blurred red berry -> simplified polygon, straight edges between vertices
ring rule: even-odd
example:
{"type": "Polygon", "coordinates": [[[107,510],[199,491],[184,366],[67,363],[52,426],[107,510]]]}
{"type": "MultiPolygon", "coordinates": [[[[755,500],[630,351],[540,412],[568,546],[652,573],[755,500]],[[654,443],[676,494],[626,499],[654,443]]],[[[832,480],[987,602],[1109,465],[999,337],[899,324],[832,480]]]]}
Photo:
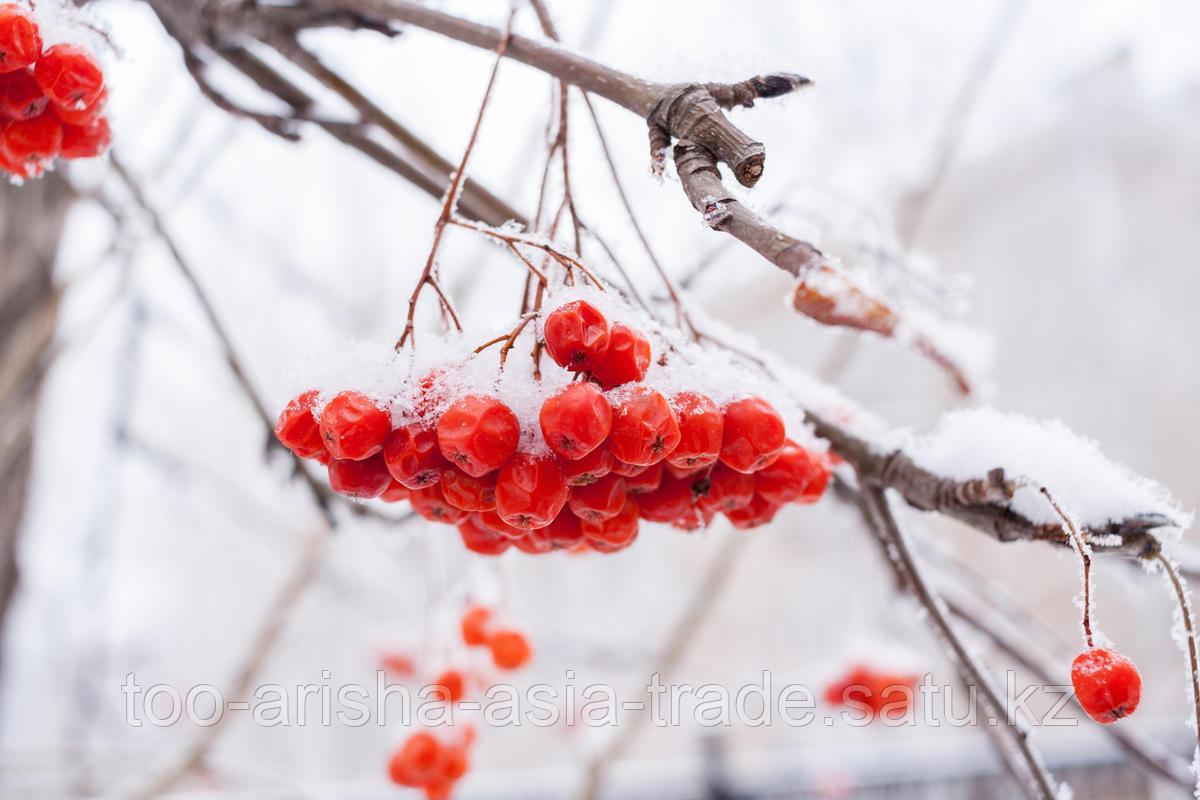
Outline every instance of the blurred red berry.
{"type": "Polygon", "coordinates": [[[0,76],[0,117],[6,116],[13,119],[29,119],[37,116],[45,111],[49,104],[49,99],[44,94],[28,70],[18,70],[0,76]]]}
{"type": "Polygon", "coordinates": [[[318,396],[317,390],[310,390],[292,399],[279,415],[275,428],[275,434],[278,440],[298,457],[314,459],[326,455],[326,449],[315,414],[315,406],[318,396]]]}
{"type": "Polygon", "coordinates": [[[45,112],[36,117],[23,120],[9,120],[0,131],[0,150],[4,151],[8,160],[21,165],[32,175],[41,174],[45,168],[60,152],[62,143],[62,126],[51,113],[45,112]]]}
{"type": "Polygon", "coordinates": [[[520,668],[528,662],[532,655],[532,650],[526,638],[521,632],[510,629],[501,629],[491,634],[487,641],[495,666],[500,669],[513,670],[520,668]]]}
{"type": "Polygon", "coordinates": [[[677,419],[666,398],[659,392],[644,386],[635,388],[615,408],[610,443],[614,455],[618,460],[635,465],[648,465],[656,463],[669,456],[679,443],[680,435],[677,419]]]}
{"type": "Polygon", "coordinates": [[[427,520],[449,524],[457,524],[467,518],[468,512],[459,509],[447,502],[442,492],[440,484],[435,484],[430,486],[410,491],[410,501],[415,511],[427,520]]]}
{"type": "Polygon", "coordinates": [[[547,352],[555,362],[571,371],[583,371],[591,369],[596,359],[605,352],[609,344],[609,327],[606,319],[596,308],[584,301],[572,301],[548,314],[542,328],[547,352]]]}
{"type": "Polygon", "coordinates": [[[465,695],[465,680],[461,672],[455,669],[448,669],[439,674],[432,684],[433,690],[439,699],[451,703],[458,703],[465,695]]]}
{"type": "Polygon", "coordinates": [[[611,329],[607,348],[598,359],[594,359],[591,368],[592,376],[608,389],[644,379],[651,360],[651,348],[648,340],[639,332],[621,323],[614,323],[611,329]]]}
{"type": "Polygon", "coordinates": [[[744,473],[755,472],[773,461],[783,447],[786,437],[784,421],[771,405],[762,398],[752,397],[736,401],[727,405],[724,411],[724,429],[720,460],[731,468],[744,473]]]}
{"type": "Polygon", "coordinates": [[[496,511],[500,518],[513,527],[525,530],[544,527],[550,524],[566,504],[570,491],[556,460],[551,457],[536,457],[526,454],[519,454],[501,469],[496,483],[496,511]]]}
{"type": "Polygon", "coordinates": [[[56,105],[68,109],[84,110],[98,100],[104,87],[104,77],[101,68],[86,50],[71,44],[59,44],[46,49],[37,62],[34,71],[37,82],[56,105]]]}
{"type": "Polygon", "coordinates": [[[582,520],[598,521],[610,518],[617,515],[625,505],[626,495],[624,479],[619,476],[610,474],[592,484],[572,489],[568,503],[570,510],[582,520]]]}
{"type": "Polygon", "coordinates": [[[690,392],[680,392],[671,401],[679,421],[680,442],[668,459],[670,464],[680,469],[697,469],[709,466],[717,461],[722,447],[724,422],[722,413],[709,398],[701,394],[690,392]]]}
{"type": "Polygon", "coordinates": [[[463,640],[467,645],[478,646],[485,645],[488,637],[488,627],[493,615],[491,609],[485,606],[473,605],[464,612],[460,626],[463,640]]]}
{"type": "Polygon", "coordinates": [[[1113,650],[1105,648],[1091,648],[1079,654],[1072,663],[1071,676],[1077,700],[1090,718],[1102,724],[1110,724],[1134,713],[1140,701],[1141,677],[1135,665],[1125,656],[1113,650]]]}
{"type": "Polygon", "coordinates": [[[336,459],[362,460],[381,452],[385,441],[391,432],[390,414],[365,395],[355,391],[347,391],[338,394],[326,405],[320,415],[320,429],[329,453],[336,459]]]}
{"type": "Polygon", "coordinates": [[[593,483],[611,472],[615,461],[610,448],[606,444],[602,444],[583,457],[578,459],[560,461],[560,467],[569,486],[584,486],[593,483]]]}
{"type": "Polygon", "coordinates": [[[503,466],[515,453],[520,439],[520,426],[515,414],[496,397],[471,395],[454,402],[443,414],[437,425],[438,442],[443,455],[462,472],[474,477],[480,477],[503,466]]]}
{"type": "Polygon", "coordinates": [[[755,494],[751,501],[744,506],[725,511],[725,515],[734,527],[740,529],[750,529],[770,523],[774,518],[780,507],[759,495],[755,494]]]}
{"type": "Polygon", "coordinates": [[[331,459],[327,467],[330,486],[334,491],[347,496],[363,499],[375,498],[381,495],[392,482],[392,478],[381,455],[362,460],[331,459]]]}
{"type": "Polygon", "coordinates": [[[68,108],[56,105],[53,109],[55,114],[64,124],[82,127],[87,127],[100,118],[107,105],[108,95],[107,88],[104,88],[96,101],[82,108],[68,108]]]}
{"type": "Polygon", "coordinates": [[[410,736],[393,757],[389,765],[389,772],[392,780],[399,785],[413,787],[424,786],[437,776],[438,769],[442,756],[442,745],[431,733],[419,731],[410,736]]]}
{"type": "Polygon", "coordinates": [[[390,433],[384,443],[383,454],[392,475],[400,483],[410,489],[421,489],[439,482],[443,473],[452,468],[441,452],[436,431],[418,424],[409,424],[396,429],[390,433]]]}
{"type": "Polygon", "coordinates": [[[457,526],[464,546],[467,550],[482,555],[497,556],[506,552],[512,543],[510,539],[490,529],[479,522],[477,515],[473,514],[459,522],[457,526]]]}
{"type": "Polygon", "coordinates": [[[715,511],[694,503],[688,510],[670,522],[671,526],[677,529],[690,532],[708,527],[715,516],[715,511]]]}
{"type": "Polygon", "coordinates": [[[79,126],[68,124],[63,124],[62,143],[60,156],[66,160],[92,158],[105,154],[111,144],[111,132],[107,118],[101,116],[84,126],[79,126]]]}
{"type": "Polygon", "coordinates": [[[450,468],[443,472],[441,480],[441,488],[446,501],[460,509],[473,512],[493,510],[496,506],[495,491],[497,476],[493,473],[477,478],[469,476],[453,468],[450,468]]]}
{"type": "Polygon", "coordinates": [[[42,41],[37,24],[28,10],[21,6],[13,3],[0,4],[0,73],[8,73],[28,67],[37,61],[42,52],[42,41]]]}
{"type": "Polygon", "coordinates": [[[608,401],[594,384],[587,383],[573,383],[551,396],[543,403],[540,413],[540,424],[544,440],[553,453],[564,459],[572,460],[584,457],[601,445],[609,435],[612,423],[612,410],[608,401]]]}

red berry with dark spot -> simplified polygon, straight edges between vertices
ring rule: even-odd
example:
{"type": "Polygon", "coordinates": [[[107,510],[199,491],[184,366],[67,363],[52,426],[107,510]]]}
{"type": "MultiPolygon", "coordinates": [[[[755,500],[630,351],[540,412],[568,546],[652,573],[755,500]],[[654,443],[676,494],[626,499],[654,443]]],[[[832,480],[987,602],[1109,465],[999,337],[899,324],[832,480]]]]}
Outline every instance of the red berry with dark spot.
{"type": "Polygon", "coordinates": [[[84,126],[79,126],[68,124],[63,125],[62,143],[60,156],[66,160],[93,158],[103,155],[111,144],[111,132],[107,118],[102,116],[84,126]]]}
{"type": "Polygon", "coordinates": [[[410,424],[396,429],[389,434],[384,444],[383,455],[394,478],[409,489],[421,489],[439,482],[444,472],[452,468],[441,452],[436,431],[418,424],[410,424]]]}
{"type": "Polygon", "coordinates": [[[546,317],[543,327],[543,334],[547,352],[555,362],[571,371],[585,371],[591,369],[595,362],[608,348],[610,335],[608,321],[595,307],[584,301],[574,301],[561,306],[546,317]]]}
{"type": "Polygon", "coordinates": [[[38,60],[34,70],[36,80],[50,99],[59,107],[79,110],[87,108],[98,100],[104,88],[103,72],[94,59],[82,48],[69,44],[60,44],[48,48],[38,60]]]}
{"type": "Polygon", "coordinates": [[[468,512],[459,509],[447,502],[441,490],[440,483],[423,488],[410,491],[410,501],[415,511],[427,520],[449,524],[457,524],[468,517],[468,512]]]}
{"type": "Polygon", "coordinates": [[[664,475],[660,487],[650,492],[639,495],[637,499],[641,518],[651,522],[670,523],[688,512],[694,505],[694,493],[690,481],[677,479],[664,475]]]}
{"type": "Polygon", "coordinates": [[[49,104],[49,99],[44,94],[28,70],[18,70],[0,76],[0,117],[6,116],[13,119],[29,119],[37,116],[45,111],[49,104]]]}
{"type": "Polygon", "coordinates": [[[613,471],[613,467],[615,460],[610,449],[606,444],[602,444],[580,459],[560,461],[560,466],[569,486],[585,486],[593,483],[613,471]]]}
{"type": "Polygon", "coordinates": [[[1113,650],[1102,648],[1091,648],[1078,655],[1072,663],[1071,676],[1077,699],[1090,718],[1102,724],[1110,724],[1133,713],[1139,704],[1141,687],[1141,678],[1136,666],[1125,656],[1113,650]]]}
{"type": "Polygon", "coordinates": [[[697,469],[709,466],[717,461],[722,447],[724,422],[722,413],[707,396],[691,392],[682,392],[673,397],[672,404],[679,421],[680,442],[668,460],[671,465],[681,469],[697,469]]]}
{"type": "Polygon", "coordinates": [[[363,460],[354,460],[332,459],[327,467],[330,486],[335,492],[352,497],[363,499],[378,497],[388,488],[392,480],[382,456],[376,456],[363,460]]]}
{"type": "Polygon", "coordinates": [[[766,400],[755,396],[730,403],[724,410],[724,429],[720,460],[734,470],[746,473],[757,471],[772,462],[778,455],[786,440],[785,424],[782,418],[766,400]]]}
{"type": "Polygon", "coordinates": [[[747,506],[754,499],[757,475],[741,473],[730,469],[721,463],[713,468],[708,477],[708,490],[698,498],[698,503],[703,507],[722,512],[727,512],[747,506]]]}
{"type": "Polygon", "coordinates": [[[599,521],[616,516],[624,507],[626,496],[624,478],[611,474],[590,485],[574,488],[571,492],[569,503],[570,510],[580,519],[590,521],[599,521]]]}
{"type": "Polygon", "coordinates": [[[756,494],[748,505],[726,511],[725,515],[735,528],[742,529],[750,529],[770,523],[778,512],[780,506],[756,494]]]}
{"type": "Polygon", "coordinates": [[[526,454],[519,454],[501,469],[496,483],[496,511],[502,520],[516,528],[526,530],[544,527],[551,523],[567,503],[570,491],[556,460],[551,457],[536,457],[526,454]]]}
{"type": "Polygon", "coordinates": [[[551,524],[537,531],[556,546],[564,548],[570,548],[580,543],[584,538],[580,519],[568,508],[564,508],[558,515],[551,524]]]}
{"type": "Polygon", "coordinates": [[[312,390],[303,393],[290,401],[279,416],[275,428],[275,435],[280,442],[299,457],[314,459],[326,455],[326,449],[314,411],[318,395],[318,391],[312,390]]]}
{"type": "Polygon", "coordinates": [[[401,502],[410,499],[410,490],[398,482],[393,478],[391,482],[380,496],[380,499],[386,502],[401,502]]]}
{"type": "Polygon", "coordinates": [[[31,175],[40,175],[61,150],[62,140],[62,126],[50,112],[45,112],[38,116],[24,120],[9,120],[0,131],[0,150],[4,151],[7,160],[20,165],[31,175]]]}
{"type": "Polygon", "coordinates": [[[636,474],[625,477],[626,492],[632,495],[642,495],[656,490],[660,485],[664,477],[664,467],[662,462],[645,467],[641,467],[636,474]]]}
{"type": "Polygon", "coordinates": [[[754,475],[756,491],[767,500],[779,504],[795,502],[815,502],[822,494],[829,479],[829,470],[823,455],[815,454],[788,440],[775,460],[754,475]]]}
{"type": "Polygon", "coordinates": [[[633,498],[627,497],[624,505],[618,514],[612,517],[597,521],[581,520],[581,531],[595,549],[600,549],[597,545],[612,549],[604,551],[608,552],[628,546],[637,536],[639,524],[639,505],[633,498]]]}
{"type": "Polygon", "coordinates": [[[65,124],[82,127],[87,127],[99,119],[107,104],[108,96],[107,87],[93,103],[83,108],[68,108],[55,105],[53,109],[56,116],[65,124]]]}
{"type": "Polygon", "coordinates": [[[509,461],[516,452],[520,436],[520,427],[516,415],[496,397],[471,395],[455,401],[445,412],[437,424],[438,442],[443,455],[460,470],[470,476],[479,477],[499,468],[509,461]]]}
{"type": "Polygon", "coordinates": [[[608,401],[594,384],[586,383],[573,383],[547,399],[542,406],[539,419],[544,440],[553,453],[564,459],[572,460],[582,458],[600,446],[608,437],[612,423],[612,410],[608,401]]]}
{"type": "Polygon", "coordinates": [[[591,373],[607,390],[631,382],[641,381],[645,376],[651,360],[651,350],[649,341],[639,332],[621,323],[614,323],[611,329],[607,348],[601,356],[591,364],[591,373]]]}
{"type": "Polygon", "coordinates": [[[462,510],[476,512],[493,510],[496,505],[495,494],[496,474],[492,473],[478,478],[469,476],[453,468],[449,468],[442,474],[441,481],[442,492],[447,502],[462,510]]]}
{"type": "Polygon", "coordinates": [[[37,61],[42,52],[42,43],[37,24],[28,10],[17,4],[0,4],[0,73],[8,73],[28,67],[37,61]]]}
{"type": "Polygon", "coordinates": [[[329,453],[336,459],[363,460],[380,452],[391,431],[391,415],[366,395],[348,390],[337,395],[326,405],[320,416],[320,429],[329,453]]]}
{"type": "Polygon", "coordinates": [[[649,465],[659,462],[671,454],[680,441],[680,433],[677,419],[666,398],[660,393],[646,387],[637,387],[615,407],[610,443],[614,456],[625,463],[635,465],[649,465]]]}

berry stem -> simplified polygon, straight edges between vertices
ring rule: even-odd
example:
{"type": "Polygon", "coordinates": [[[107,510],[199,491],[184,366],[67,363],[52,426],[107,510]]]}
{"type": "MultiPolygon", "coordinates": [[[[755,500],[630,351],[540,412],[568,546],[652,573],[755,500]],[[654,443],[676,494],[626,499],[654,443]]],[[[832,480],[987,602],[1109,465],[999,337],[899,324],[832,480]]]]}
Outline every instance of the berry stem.
{"type": "Polygon", "coordinates": [[[1163,568],[1173,588],[1187,638],[1190,678],[1195,719],[1195,730],[1197,737],[1197,746],[1200,750],[1200,658],[1198,658],[1195,628],[1187,589],[1174,563],[1161,551],[1154,557],[1163,568]]]}
{"type": "Polygon", "coordinates": [[[1063,510],[1046,487],[1042,486],[1040,490],[1060,520],[1082,562],[1083,601],[1082,624],[1086,645],[1090,649],[1094,647],[1091,619],[1091,559],[1090,550],[1080,531],[1071,518],[1063,510]]]}

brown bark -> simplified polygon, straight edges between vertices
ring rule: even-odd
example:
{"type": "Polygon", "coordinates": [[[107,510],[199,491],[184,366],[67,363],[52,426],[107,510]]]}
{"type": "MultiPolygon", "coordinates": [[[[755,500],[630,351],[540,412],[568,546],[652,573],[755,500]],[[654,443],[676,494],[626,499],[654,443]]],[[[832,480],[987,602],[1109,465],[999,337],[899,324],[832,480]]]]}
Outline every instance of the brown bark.
{"type": "Polygon", "coordinates": [[[65,180],[54,173],[19,188],[0,180],[0,633],[2,637],[5,617],[18,581],[18,544],[31,468],[38,398],[57,319],[59,292],[53,281],[52,270],[64,218],[73,196],[65,180]]]}

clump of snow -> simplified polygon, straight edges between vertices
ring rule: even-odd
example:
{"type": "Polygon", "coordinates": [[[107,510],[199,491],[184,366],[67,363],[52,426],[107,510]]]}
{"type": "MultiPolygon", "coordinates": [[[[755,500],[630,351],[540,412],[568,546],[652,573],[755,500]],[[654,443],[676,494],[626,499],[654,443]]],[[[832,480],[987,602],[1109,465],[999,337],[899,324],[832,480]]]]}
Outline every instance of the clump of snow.
{"type": "Polygon", "coordinates": [[[920,437],[904,431],[886,437],[881,444],[905,450],[917,464],[945,477],[961,480],[984,477],[991,468],[1002,467],[1010,479],[1026,478],[1031,484],[1018,490],[1010,505],[1014,511],[1037,523],[1056,523],[1060,521],[1038,489],[1045,485],[1063,507],[1091,528],[1145,513],[1162,513],[1182,528],[1191,524],[1192,515],[1181,510],[1165,488],[1105,456],[1094,441],[1078,435],[1057,420],[1037,420],[1020,414],[1004,413],[987,407],[947,413],[932,432],[920,437]]]}

